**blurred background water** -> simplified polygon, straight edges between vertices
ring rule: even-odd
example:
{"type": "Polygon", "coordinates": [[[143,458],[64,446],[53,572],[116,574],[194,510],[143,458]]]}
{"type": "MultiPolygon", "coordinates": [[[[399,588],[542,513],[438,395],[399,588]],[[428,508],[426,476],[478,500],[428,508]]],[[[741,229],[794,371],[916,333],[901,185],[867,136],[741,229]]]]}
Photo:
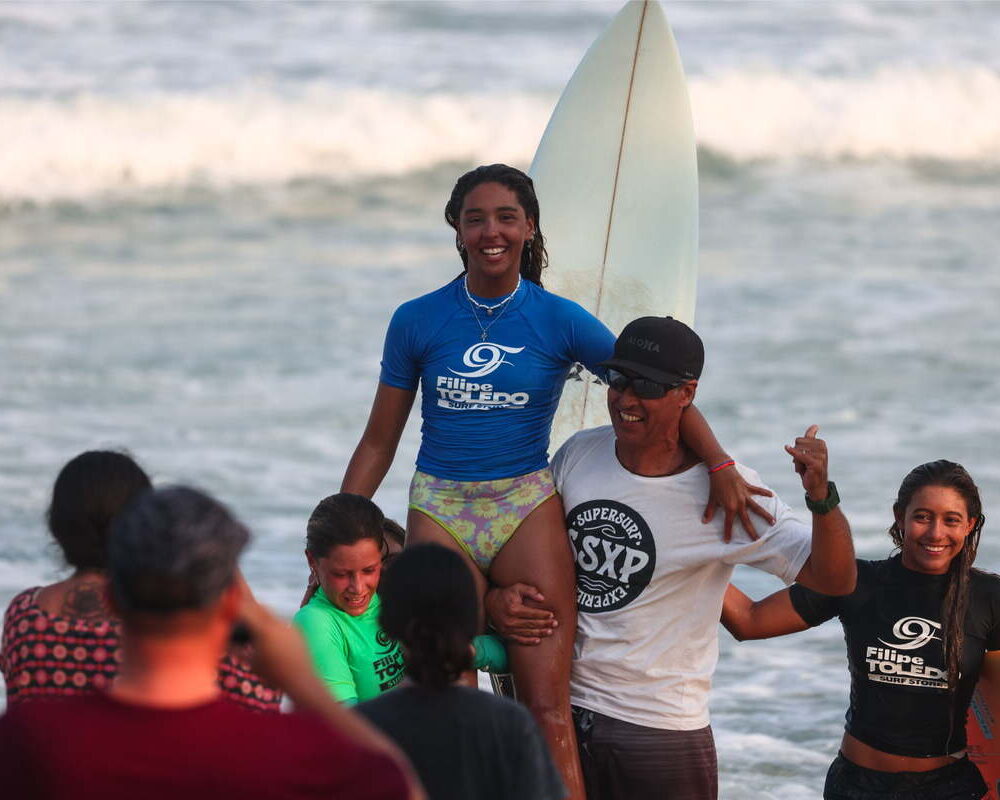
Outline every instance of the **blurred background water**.
{"type": "MultiPolygon", "coordinates": [[[[441,210],[457,174],[479,163],[506,161],[526,168],[555,101],[582,55],[620,6],[617,2],[63,3],[0,3],[0,600],[65,574],[45,532],[43,514],[57,469],[84,448],[128,447],[158,482],[191,481],[228,501],[256,532],[245,570],[263,598],[290,615],[302,593],[304,521],[318,499],[335,490],[368,414],[387,319],[397,303],[445,283],[460,269],[441,210]]],[[[987,511],[1000,507],[1000,462],[997,458],[1000,348],[997,212],[1000,194],[1000,2],[689,3],[666,3],[689,78],[701,171],[701,266],[697,324],[709,353],[698,401],[725,445],[798,508],[802,493],[781,446],[815,421],[831,447],[831,467],[863,556],[886,555],[890,505],[901,477],[918,462],[945,457],[963,462],[982,486],[987,511]]],[[[736,645],[725,632],[712,705],[724,797],[817,798],[842,728],[848,679],[840,629],[831,624],[792,638],[736,645]]],[[[419,431],[411,424],[377,500],[401,520],[419,431]]],[[[769,577],[741,570],[736,580],[755,596],[777,588],[769,577]]],[[[1000,569],[1000,544],[987,524],[980,565],[1000,569]]]]}

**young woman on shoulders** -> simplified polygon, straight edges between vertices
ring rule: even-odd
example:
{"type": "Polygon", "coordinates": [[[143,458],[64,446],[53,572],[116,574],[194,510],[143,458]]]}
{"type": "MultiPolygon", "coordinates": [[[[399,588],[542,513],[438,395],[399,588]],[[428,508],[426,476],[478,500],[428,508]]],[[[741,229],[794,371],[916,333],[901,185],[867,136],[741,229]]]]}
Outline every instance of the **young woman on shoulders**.
{"type": "MultiPolygon", "coordinates": [[[[386,337],[380,379],[367,426],[347,468],[341,490],[372,496],[388,471],[419,386],[421,392],[422,440],[410,493],[406,544],[436,543],[459,552],[472,572],[481,598],[490,585],[528,584],[538,588],[552,614],[554,632],[535,648],[513,644],[509,654],[519,696],[535,715],[574,800],[583,797],[568,699],[568,677],[575,630],[575,580],[563,509],[554,488],[547,455],[551,425],[565,379],[576,362],[601,375],[598,364],[612,354],[615,335],[580,305],[543,290],[540,276],[547,262],[538,203],[530,177],[517,169],[498,164],[476,168],[459,179],[445,208],[445,219],[454,230],[464,272],[444,287],[402,305],[393,315],[386,337]]],[[[715,477],[715,490],[730,522],[737,512],[749,527],[748,508],[764,516],[735,470],[723,469],[715,477]]],[[[686,442],[708,463],[721,464],[729,460],[699,413],[692,408],[681,427],[686,442]]]]}

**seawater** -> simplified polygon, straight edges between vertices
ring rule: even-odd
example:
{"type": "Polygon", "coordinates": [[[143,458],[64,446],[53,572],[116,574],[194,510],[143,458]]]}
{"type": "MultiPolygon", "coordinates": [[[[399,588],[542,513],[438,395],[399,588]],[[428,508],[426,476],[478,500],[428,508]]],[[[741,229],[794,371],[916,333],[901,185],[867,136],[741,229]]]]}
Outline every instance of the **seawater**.
{"type": "MultiPolygon", "coordinates": [[[[245,569],[262,598],[289,615],[302,594],[304,520],[319,498],[335,490],[370,409],[385,325],[395,305],[453,278],[460,267],[441,210],[456,175],[472,165],[502,160],[526,167],[560,91],[586,48],[617,10],[617,3],[15,3],[0,4],[0,600],[64,574],[44,528],[44,509],[57,469],[81,449],[128,447],[159,482],[190,481],[225,499],[256,531],[245,569]]],[[[697,321],[709,354],[697,401],[727,448],[800,509],[801,489],[781,446],[814,422],[831,448],[831,467],[863,557],[887,554],[891,503],[901,477],[918,462],[944,457],[964,462],[982,486],[987,513],[1000,506],[1000,465],[997,461],[1000,343],[996,220],[1000,194],[1000,3],[733,3],[666,4],[689,78],[701,171],[701,266],[697,321]]],[[[816,798],[840,737],[848,676],[839,627],[829,624],[794,637],[739,645],[723,632],[712,705],[723,797],[816,798]]],[[[378,499],[389,514],[401,519],[420,426],[412,419],[378,499]]],[[[740,569],[735,581],[757,597],[778,587],[769,577],[740,569]]],[[[979,564],[1000,570],[1000,546],[987,524],[979,564]]]]}

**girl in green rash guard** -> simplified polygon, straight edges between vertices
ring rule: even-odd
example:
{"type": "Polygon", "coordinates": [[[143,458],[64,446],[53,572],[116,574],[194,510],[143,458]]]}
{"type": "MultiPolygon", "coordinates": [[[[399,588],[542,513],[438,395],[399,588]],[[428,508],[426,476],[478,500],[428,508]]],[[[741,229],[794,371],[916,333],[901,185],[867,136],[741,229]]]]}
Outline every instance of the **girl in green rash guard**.
{"type": "Polygon", "coordinates": [[[397,644],[384,635],[378,624],[380,602],[376,591],[381,574],[384,549],[383,514],[372,501],[357,495],[342,493],[325,498],[317,506],[307,522],[306,558],[319,587],[308,603],[297,612],[293,620],[304,634],[318,674],[338,700],[351,704],[375,697],[396,685],[403,676],[402,655],[397,644]]]}
{"type": "MultiPolygon", "coordinates": [[[[386,635],[379,625],[380,600],[377,591],[388,546],[384,533],[386,521],[380,509],[370,500],[359,495],[340,493],[326,498],[317,505],[307,524],[306,557],[319,588],[293,618],[304,635],[317,672],[335,698],[343,702],[352,704],[373,698],[393,687],[402,679],[404,670],[402,654],[396,642],[386,635]]],[[[506,667],[506,653],[497,641],[487,641],[488,636],[477,641],[477,667],[502,672],[506,667]]]]}

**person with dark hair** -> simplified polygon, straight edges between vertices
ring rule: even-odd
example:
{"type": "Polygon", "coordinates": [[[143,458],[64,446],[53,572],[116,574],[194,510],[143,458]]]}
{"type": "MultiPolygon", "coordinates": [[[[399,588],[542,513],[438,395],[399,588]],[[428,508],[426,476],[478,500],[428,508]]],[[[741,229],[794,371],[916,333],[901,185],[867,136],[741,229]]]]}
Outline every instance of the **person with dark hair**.
{"type": "Polygon", "coordinates": [[[384,516],[376,504],[361,495],[341,493],[324,498],[315,508],[307,523],[306,559],[319,588],[294,617],[294,622],[304,634],[317,672],[335,698],[348,704],[374,697],[396,685],[403,677],[402,655],[396,642],[382,632],[378,622],[380,605],[378,590],[384,552],[384,516]]]}
{"type": "MultiPolygon", "coordinates": [[[[395,686],[403,678],[403,659],[397,643],[379,625],[380,594],[379,587],[384,567],[396,558],[401,546],[398,524],[385,518],[376,504],[363,496],[341,493],[326,498],[319,503],[307,523],[306,556],[316,587],[307,591],[305,601],[293,620],[306,637],[316,670],[336,699],[349,704],[373,698],[395,686]]],[[[475,639],[475,668],[497,672],[506,669],[506,651],[494,636],[480,636],[475,639]]]]}
{"type": "MultiPolygon", "coordinates": [[[[789,583],[795,580],[829,593],[849,593],[854,587],[854,555],[849,526],[839,509],[835,487],[828,479],[827,449],[813,425],[787,449],[800,476],[813,519],[810,527],[774,495],[764,501],[774,520],[758,539],[726,539],[721,520],[706,526],[702,518],[713,470],[739,470],[754,484],[760,477],[741,465],[707,463],[691,450],[680,433],[680,422],[695,397],[704,364],[705,348],[696,331],[671,317],[642,317],[627,324],[606,364],[609,370],[607,402],[611,425],[578,432],[559,449],[552,460],[553,475],[567,508],[566,526],[576,562],[578,626],[569,688],[588,800],[714,800],[718,793],[716,752],[709,711],[709,693],[718,655],[718,616],[731,573],[738,563],[764,570],[789,583]]],[[[490,610],[499,632],[511,636],[510,623],[490,610]]]]}
{"type": "MultiPolygon", "coordinates": [[[[128,454],[112,451],[87,451],[70,460],[61,470],[55,482],[47,516],[50,532],[62,551],[64,559],[74,571],[70,578],[48,586],[29,588],[15,596],[5,611],[0,659],[9,705],[37,697],[68,696],[105,688],[118,672],[120,623],[107,604],[107,543],[113,519],[131,500],[151,486],[149,477],[128,454]]],[[[220,662],[219,683],[231,698],[257,710],[278,712],[281,695],[261,681],[248,665],[246,651],[228,650],[220,662]]]]}
{"type": "Polygon", "coordinates": [[[733,585],[727,589],[721,621],[738,640],[767,638],[804,630],[837,616],[844,628],[851,679],[850,705],[839,754],[828,771],[824,792],[826,800],[870,800],[905,797],[914,800],[971,800],[985,796],[988,788],[975,765],[966,757],[966,718],[973,691],[980,674],[1000,675],[1000,577],[972,568],[985,519],[977,485],[961,465],[941,459],[918,466],[903,479],[895,502],[889,536],[900,553],[882,561],[857,560],[858,580],[855,592],[843,597],[827,597],[798,584],[755,603],[733,585]]]}
{"type": "MultiPolygon", "coordinates": [[[[367,425],[346,471],[340,490],[372,496],[388,471],[419,386],[421,390],[422,440],[410,489],[407,535],[409,544],[432,542],[454,549],[465,559],[482,598],[491,582],[499,587],[535,586],[534,598],[548,605],[538,612],[549,622],[551,634],[533,648],[512,641],[511,659],[518,695],[536,716],[574,799],[583,796],[569,707],[567,684],[576,615],[572,559],[566,541],[562,509],[548,465],[549,434],[564,383],[577,361],[602,377],[601,361],[611,355],[615,335],[580,305],[545,291],[540,282],[547,260],[538,202],[530,176],[503,163],[477,167],[459,178],[445,207],[445,220],[452,229],[464,271],[444,287],[402,305],[393,314],[386,334],[380,379],[367,425]]],[[[734,469],[713,474],[714,493],[705,514],[714,514],[716,496],[724,499],[727,533],[737,511],[751,531],[747,507],[770,519],[750,498],[752,491],[734,469]]],[[[729,459],[695,408],[684,415],[684,440],[709,463],[724,463],[729,459]]]]}
{"type": "Polygon", "coordinates": [[[399,523],[394,520],[389,518],[385,518],[383,525],[384,552],[382,560],[383,568],[387,567],[396,556],[401,552],[405,545],[405,530],[399,523]]]}
{"type": "Polygon", "coordinates": [[[186,486],[144,491],[116,520],[110,539],[108,568],[111,601],[122,620],[122,664],[108,691],[48,702],[42,700],[13,707],[0,719],[0,785],[9,796],[27,800],[85,796],[116,798],[240,798],[351,797],[391,800],[420,797],[416,783],[407,778],[409,766],[393,744],[330,698],[309,667],[308,655],[299,635],[255,602],[236,565],[250,534],[218,501],[186,486]],[[293,714],[258,714],[228,700],[217,685],[217,665],[237,621],[247,628],[255,644],[260,665],[301,709],[293,714]]]}
{"type": "Polygon", "coordinates": [[[396,742],[412,762],[431,800],[509,800],[556,800],[567,795],[536,724],[525,708],[516,702],[458,684],[463,673],[471,668],[479,614],[475,583],[458,553],[432,543],[405,549],[387,570],[382,586],[381,624],[387,634],[402,643],[407,679],[399,688],[358,706],[359,712],[396,742]]]}

